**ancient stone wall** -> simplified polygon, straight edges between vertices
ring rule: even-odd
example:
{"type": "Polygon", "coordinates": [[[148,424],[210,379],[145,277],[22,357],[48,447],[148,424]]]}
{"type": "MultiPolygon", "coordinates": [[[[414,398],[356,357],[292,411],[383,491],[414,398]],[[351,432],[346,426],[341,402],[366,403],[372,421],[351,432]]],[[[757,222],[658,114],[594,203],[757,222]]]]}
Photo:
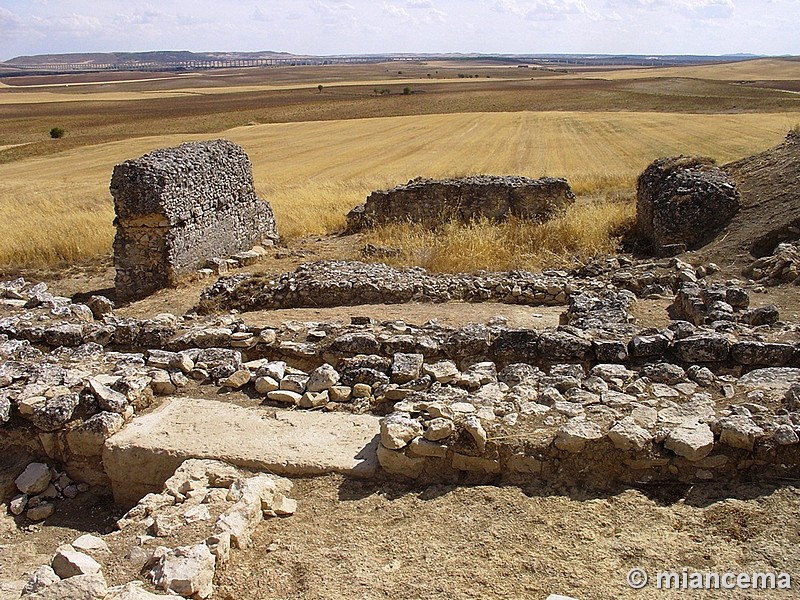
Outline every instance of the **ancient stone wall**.
{"type": "MultiPolygon", "coordinates": [[[[455,330],[433,322],[420,326],[358,318],[348,325],[340,322],[288,323],[276,328],[249,325],[236,316],[182,318],[165,314],[146,320],[120,317],[98,296],[85,306],[50,294],[19,279],[0,285],[11,315],[0,320],[0,449],[59,462],[73,481],[132,489],[130,472],[111,466],[106,444],[132,417],[164,396],[195,394],[199,385],[214,385],[258,396],[278,407],[388,415],[381,428],[377,458],[387,473],[445,481],[506,477],[512,479],[623,482],[723,480],[750,472],[796,477],[800,456],[800,345],[795,326],[772,321],[754,323],[742,309],[750,303],[740,287],[699,286],[699,299],[711,308],[705,325],[676,321],[662,329],[642,329],[631,323],[632,292],[574,293],[569,297],[563,325],[556,329],[511,329],[501,324],[471,324],[455,330]]],[[[170,455],[158,464],[169,466],[159,484],[170,475],[179,457],[170,455]]],[[[678,295],[695,298],[686,285],[678,295]]]]}
{"type": "Polygon", "coordinates": [[[482,218],[499,221],[513,216],[521,219],[543,221],[563,212],[574,200],[574,195],[565,179],[545,178],[535,180],[523,177],[476,176],[466,178],[442,180],[415,179],[406,184],[387,190],[375,191],[367,198],[366,203],[355,208],[348,215],[348,231],[353,232],[375,225],[396,221],[410,221],[432,227],[451,219],[467,222],[471,220],[482,218]]]}
{"type": "Polygon", "coordinates": [[[709,159],[679,156],[657,159],[640,176],[637,185],[637,217],[636,226],[638,237],[643,245],[656,254],[676,254],[685,250],[698,248],[709,242],[719,230],[727,224],[740,208],[740,196],[732,179],[709,159]]]}
{"type": "Polygon", "coordinates": [[[114,243],[117,296],[122,299],[143,297],[158,289],[174,284],[179,277],[200,267],[210,258],[224,256],[249,249],[255,244],[278,238],[274,217],[270,205],[256,196],[250,162],[242,147],[225,140],[188,143],[172,148],[158,150],[115,166],[110,188],[115,202],[117,231],[114,243]]]}

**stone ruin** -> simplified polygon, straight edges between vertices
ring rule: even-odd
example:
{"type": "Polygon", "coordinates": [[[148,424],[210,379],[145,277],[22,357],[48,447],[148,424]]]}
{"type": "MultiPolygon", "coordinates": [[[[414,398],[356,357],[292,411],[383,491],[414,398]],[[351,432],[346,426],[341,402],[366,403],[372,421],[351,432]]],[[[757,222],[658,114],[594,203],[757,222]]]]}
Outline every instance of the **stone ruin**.
{"type": "Polygon", "coordinates": [[[225,140],[184,143],[177,147],[158,150],[115,166],[110,187],[115,203],[117,233],[114,241],[115,285],[118,298],[123,300],[144,297],[161,288],[173,285],[182,277],[203,266],[209,259],[248,250],[256,243],[272,243],[279,238],[271,206],[256,196],[251,163],[242,147],[225,140]]]}
{"type": "MultiPolygon", "coordinates": [[[[122,317],[108,300],[96,295],[82,305],[21,280],[0,283],[0,300],[9,314],[0,320],[0,493],[21,523],[49,518],[83,488],[111,488],[118,503],[132,509],[116,525],[139,535],[152,562],[138,563],[130,575],[185,597],[207,597],[215,569],[223,568],[231,545],[243,547],[260,520],[294,512],[288,484],[279,478],[239,471],[246,468],[289,478],[333,472],[352,477],[447,483],[580,483],[599,490],[621,485],[691,484],[756,478],[796,480],[800,467],[800,325],[781,321],[776,307],[751,308],[750,292],[742,283],[706,280],[718,270],[711,264],[695,266],[675,258],[644,262],[618,255],[569,271],[460,274],[439,280],[420,269],[393,272],[383,265],[335,262],[304,266],[273,281],[241,274],[221,280],[204,294],[221,308],[243,311],[206,316],[162,314],[150,319],[122,317]],[[510,328],[502,318],[455,328],[432,321],[418,326],[396,320],[380,323],[356,313],[349,322],[327,321],[266,326],[247,321],[248,294],[262,286],[261,307],[303,306],[309,294],[332,304],[361,296],[370,281],[399,281],[400,293],[418,301],[511,302],[532,306],[565,306],[559,327],[538,329],[510,328]],[[676,316],[667,326],[644,328],[636,325],[632,305],[655,292],[674,295],[676,316]],[[247,408],[224,398],[235,391],[255,404],[247,408]],[[189,523],[190,545],[173,533],[189,523]],[[190,460],[223,458],[229,465],[190,460]],[[431,295],[414,296],[427,285],[431,295]]],[[[94,576],[100,600],[120,600],[101,580],[104,557],[94,563],[79,555],[87,540],[75,540],[71,547],[58,548],[51,564],[80,561],[90,572],[61,579],[55,565],[37,571],[52,593],[31,599],[71,597],[69,587],[94,576]]]]}
{"type": "Polygon", "coordinates": [[[732,218],[740,209],[740,196],[735,184],[723,170],[716,166],[711,159],[679,156],[656,159],[640,176],[637,183],[637,211],[636,230],[639,241],[652,253],[662,255],[673,255],[700,247],[711,240],[732,218]]]}
{"type": "MultiPolygon", "coordinates": [[[[144,577],[157,588],[184,597],[210,597],[215,569],[224,568],[232,547],[245,547],[262,519],[293,514],[289,477],[335,472],[350,476],[450,483],[582,483],[597,489],[752,480],[795,480],[800,472],[800,324],[782,321],[775,305],[750,307],[755,282],[719,281],[716,264],[692,265],[677,258],[640,261],[623,255],[603,258],[573,270],[435,275],[422,270],[343,261],[311,263],[276,278],[242,273],[221,279],[204,292],[201,306],[183,316],[164,314],[148,319],[121,317],[108,299],[94,295],[84,304],[51,294],[44,283],[0,282],[0,303],[8,308],[0,325],[0,498],[21,522],[47,520],[77,494],[110,487],[118,504],[133,507],[116,525],[143,540],[133,578],[144,577]],[[349,320],[263,326],[246,320],[247,310],[453,300],[565,307],[558,328],[511,328],[502,317],[456,328],[433,321],[419,325],[355,315],[349,320]],[[645,328],[637,325],[633,309],[637,299],[674,297],[668,325],[645,328]],[[323,463],[315,453],[305,464],[297,449],[341,450],[345,457],[323,463]],[[233,391],[256,402],[252,408],[223,400],[233,391]],[[188,434],[179,434],[175,423],[192,422],[188,434]],[[165,546],[190,536],[192,545],[165,546]],[[197,433],[202,424],[213,426],[213,434],[197,433]],[[203,306],[223,314],[203,316],[203,306]]],[[[32,574],[25,587],[31,599],[77,597],[76,585],[88,584],[98,600],[145,597],[139,580],[108,589],[101,570],[114,562],[100,540],[80,536],[32,574]]],[[[795,280],[798,248],[791,243],[752,267],[754,278],[774,284],[795,280]]],[[[652,198],[682,198],[695,208],[674,212],[687,226],[704,222],[696,196],[666,177],[675,195],[652,193],[652,198]]],[[[142,221],[164,219],[162,240],[171,235],[166,211],[142,211],[142,221]]],[[[158,209],[163,196],[153,195],[151,204],[158,209]]],[[[169,187],[156,178],[156,191],[169,187]]]]}
{"type": "Polygon", "coordinates": [[[484,175],[457,179],[435,180],[419,178],[389,190],[374,191],[367,199],[365,203],[353,209],[347,216],[347,231],[351,233],[380,224],[409,221],[433,228],[448,220],[454,219],[463,222],[484,218],[495,221],[500,221],[513,217],[526,220],[544,221],[564,212],[567,206],[574,202],[575,197],[566,180],[555,178],[534,179],[513,176],[489,176],[484,175]]]}

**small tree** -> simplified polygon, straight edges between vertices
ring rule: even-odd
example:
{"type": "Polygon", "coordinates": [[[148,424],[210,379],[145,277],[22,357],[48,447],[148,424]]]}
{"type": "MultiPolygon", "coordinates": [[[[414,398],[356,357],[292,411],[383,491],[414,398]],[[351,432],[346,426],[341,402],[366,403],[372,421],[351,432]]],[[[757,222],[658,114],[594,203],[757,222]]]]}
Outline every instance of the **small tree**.
{"type": "Polygon", "coordinates": [[[55,139],[62,138],[65,134],[65,130],[62,128],[58,127],[54,127],[50,130],[49,134],[51,138],[55,139]]]}
{"type": "Polygon", "coordinates": [[[319,93],[321,94],[322,91],[324,86],[321,84],[320,84],[317,86],[318,92],[319,93]]]}
{"type": "Polygon", "coordinates": [[[407,86],[405,88],[404,86],[403,93],[405,95],[410,95],[411,93],[411,88],[407,86]]]}

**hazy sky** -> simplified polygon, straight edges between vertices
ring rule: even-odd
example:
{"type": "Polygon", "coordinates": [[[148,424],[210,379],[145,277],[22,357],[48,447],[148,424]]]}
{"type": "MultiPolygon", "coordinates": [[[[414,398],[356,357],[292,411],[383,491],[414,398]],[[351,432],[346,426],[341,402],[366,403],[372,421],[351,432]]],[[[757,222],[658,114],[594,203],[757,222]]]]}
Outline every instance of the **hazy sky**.
{"type": "Polygon", "coordinates": [[[240,51],[273,50],[304,54],[342,54],[396,52],[568,53],[713,54],[747,53],[764,54],[800,54],[800,0],[273,0],[161,0],[157,2],[94,0],[0,0],[0,61],[25,54],[101,51],[143,51],[147,50],[240,51]]]}

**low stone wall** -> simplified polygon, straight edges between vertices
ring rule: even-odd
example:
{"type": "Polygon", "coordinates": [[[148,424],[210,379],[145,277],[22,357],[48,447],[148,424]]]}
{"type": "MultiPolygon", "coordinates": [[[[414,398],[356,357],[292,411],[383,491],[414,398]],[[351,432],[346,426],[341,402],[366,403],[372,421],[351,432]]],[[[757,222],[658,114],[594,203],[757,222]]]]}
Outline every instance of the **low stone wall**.
{"type": "Polygon", "coordinates": [[[617,365],[598,365],[587,373],[574,365],[564,365],[546,374],[524,364],[515,364],[498,373],[486,365],[475,365],[472,371],[484,373],[487,383],[473,393],[448,384],[424,394],[416,393],[395,404],[393,413],[383,419],[378,457],[385,471],[421,481],[480,482],[501,480],[513,482],[546,481],[565,483],[578,481],[601,489],[613,484],[644,485],[668,482],[728,481],[742,476],[777,477],[795,476],[800,462],[796,413],[791,413],[800,393],[800,369],[755,371],[737,381],[737,398],[720,399],[718,385],[695,370],[687,372],[668,364],[655,364],[637,374],[617,365]]]}
{"type": "Polygon", "coordinates": [[[637,185],[637,235],[642,244],[654,253],[676,254],[683,251],[700,247],[711,240],[715,235],[740,209],[739,193],[733,180],[709,159],[679,156],[655,160],[640,176],[637,185]]]}
{"type": "Polygon", "coordinates": [[[242,273],[223,277],[203,292],[198,309],[202,312],[225,310],[247,311],[286,308],[346,306],[371,303],[398,304],[409,302],[439,302],[460,301],[475,303],[490,302],[534,306],[564,306],[569,296],[577,291],[598,292],[607,289],[627,290],[639,297],[674,294],[682,282],[695,282],[719,270],[715,265],[695,267],[675,258],[653,261],[636,262],[628,258],[618,257],[594,261],[576,270],[565,271],[551,270],[540,273],[521,271],[462,273],[431,273],[421,268],[394,268],[381,263],[367,263],[356,261],[320,261],[301,265],[293,272],[285,273],[278,278],[242,273]]]}
{"type": "Polygon", "coordinates": [[[202,292],[201,309],[212,311],[218,308],[245,311],[282,308],[343,306],[374,303],[399,304],[410,302],[425,302],[438,303],[452,301],[481,302],[490,301],[531,305],[564,305],[569,294],[577,290],[579,283],[591,290],[603,286],[597,282],[579,281],[563,272],[535,273],[521,271],[468,274],[430,273],[421,268],[394,268],[381,263],[366,263],[355,261],[321,261],[302,265],[293,272],[283,274],[277,281],[272,277],[243,273],[221,278],[218,282],[202,292]]]}
{"type": "MultiPolygon", "coordinates": [[[[387,472],[452,480],[464,472],[480,478],[511,474],[535,477],[584,477],[585,470],[628,481],[647,475],[659,479],[702,479],[762,468],[796,470],[800,436],[800,326],[780,322],[774,309],[753,320],[747,290],[730,285],[697,283],[680,288],[676,305],[704,303],[695,325],[683,319],[661,329],[642,329],[630,321],[634,294],[597,278],[594,291],[570,293],[560,328],[539,330],[507,328],[501,321],[453,329],[433,322],[419,326],[394,321],[378,324],[368,318],[353,318],[352,322],[288,323],[276,328],[248,325],[239,314],[211,317],[160,315],[151,319],[120,318],[109,301],[97,296],[84,305],[48,293],[45,286],[19,281],[0,283],[0,295],[10,314],[0,322],[0,446],[59,462],[75,481],[108,485],[102,456],[105,440],[163,395],[188,394],[200,384],[241,391],[279,407],[390,414],[413,434],[402,444],[385,439],[379,457],[387,472]],[[683,428],[690,439],[700,429],[703,450],[687,456],[682,448],[683,428]],[[475,446],[482,430],[487,434],[486,446],[475,446]]],[[[674,263],[686,275],[686,264],[674,263]]]]}
{"type": "Polygon", "coordinates": [[[499,221],[512,217],[528,220],[543,221],[562,213],[575,198],[566,180],[554,178],[531,179],[523,177],[497,176],[477,176],[468,178],[441,180],[415,179],[392,189],[373,192],[364,203],[348,214],[348,232],[358,231],[366,227],[393,222],[412,222],[434,227],[446,221],[454,219],[464,222],[482,218],[499,221]]]}
{"type": "Polygon", "coordinates": [[[117,232],[114,243],[117,297],[121,299],[143,297],[158,289],[174,284],[178,278],[204,266],[208,259],[225,256],[250,249],[254,244],[277,239],[276,225],[270,205],[256,197],[250,161],[242,147],[224,140],[182,144],[178,147],[159,150],[115,166],[110,187],[115,203],[117,232]]]}

